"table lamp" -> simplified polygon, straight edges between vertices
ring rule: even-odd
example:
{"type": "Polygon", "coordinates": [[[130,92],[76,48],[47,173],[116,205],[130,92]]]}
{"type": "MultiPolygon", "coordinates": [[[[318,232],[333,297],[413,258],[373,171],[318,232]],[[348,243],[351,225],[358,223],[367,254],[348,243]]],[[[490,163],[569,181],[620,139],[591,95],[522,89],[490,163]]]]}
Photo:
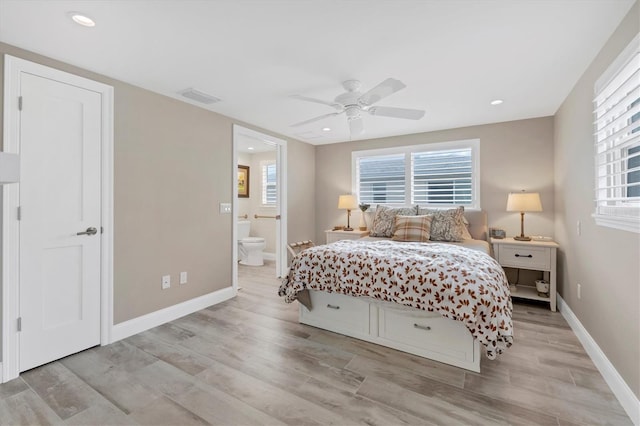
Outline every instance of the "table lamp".
{"type": "Polygon", "coordinates": [[[515,236],[514,239],[518,241],[531,241],[530,237],[524,235],[524,216],[525,212],[538,212],[543,211],[539,193],[528,193],[522,192],[520,193],[510,193],[508,196],[507,207],[507,211],[511,212],[514,211],[519,211],[521,216],[521,232],[520,236],[515,236]]]}
{"type": "Polygon", "coordinates": [[[356,197],[353,195],[339,195],[338,209],[347,209],[347,227],[343,229],[346,231],[353,231],[353,228],[350,227],[350,218],[351,210],[358,208],[358,203],[356,197]]]}

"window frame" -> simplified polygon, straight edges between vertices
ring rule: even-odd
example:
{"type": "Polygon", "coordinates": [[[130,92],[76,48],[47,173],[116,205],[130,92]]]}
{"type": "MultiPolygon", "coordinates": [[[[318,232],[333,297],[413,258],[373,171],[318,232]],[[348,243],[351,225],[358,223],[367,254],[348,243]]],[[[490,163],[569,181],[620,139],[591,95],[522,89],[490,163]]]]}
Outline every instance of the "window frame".
{"type": "MultiPolygon", "coordinates": [[[[480,139],[466,139],[461,140],[441,142],[376,149],[353,151],[351,165],[352,187],[352,193],[360,199],[359,189],[358,162],[360,158],[399,154],[405,154],[405,199],[403,203],[377,203],[377,204],[394,207],[408,206],[418,204],[422,207],[436,209],[445,209],[462,205],[460,204],[436,204],[416,203],[412,201],[413,191],[412,184],[413,182],[411,164],[411,154],[436,151],[444,151],[458,149],[471,149],[471,185],[472,199],[470,204],[464,204],[465,210],[481,210],[480,177],[480,139]]],[[[375,209],[376,205],[371,207],[375,209]]]]}
{"type": "Polygon", "coordinates": [[[268,189],[268,182],[267,178],[269,166],[274,166],[276,174],[274,184],[277,192],[278,174],[277,167],[277,163],[274,159],[273,161],[269,160],[269,161],[260,161],[261,175],[261,207],[268,208],[277,208],[278,198],[276,193],[275,201],[272,203],[268,203],[267,195],[268,189]]]}
{"type": "MultiPolygon", "coordinates": [[[[594,180],[594,211],[592,215],[597,225],[633,232],[640,233],[640,200],[632,200],[624,190],[624,199],[619,200],[612,206],[601,205],[608,200],[612,202],[610,194],[614,189],[609,189],[606,197],[601,197],[600,192],[612,187],[610,181],[615,174],[623,176],[620,181],[614,184],[614,188],[622,188],[627,182],[629,172],[624,174],[628,166],[628,151],[640,145],[623,146],[619,148],[618,160],[620,170],[609,172],[604,176],[599,176],[599,168],[603,166],[599,158],[598,147],[604,143],[597,138],[602,129],[598,130],[598,123],[603,119],[598,117],[597,110],[602,107],[597,105],[601,97],[608,92],[614,93],[625,84],[618,84],[612,89],[611,84],[615,82],[622,72],[633,59],[637,63],[640,57],[640,32],[633,39],[602,74],[594,84],[593,103],[593,124],[594,134],[593,138],[594,180]],[[603,187],[601,182],[608,186],[603,187]]],[[[608,123],[603,128],[623,117],[624,113],[608,123]]],[[[610,161],[605,160],[605,165],[610,161]]],[[[605,117],[606,113],[600,116],[605,117]]],[[[635,121],[631,121],[628,125],[635,121]]]]}

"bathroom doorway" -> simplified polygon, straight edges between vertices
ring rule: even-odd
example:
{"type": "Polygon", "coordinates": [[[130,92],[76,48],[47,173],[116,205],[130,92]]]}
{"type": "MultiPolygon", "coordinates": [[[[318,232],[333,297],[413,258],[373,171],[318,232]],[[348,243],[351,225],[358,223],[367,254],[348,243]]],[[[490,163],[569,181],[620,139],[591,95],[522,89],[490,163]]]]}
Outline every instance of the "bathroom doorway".
{"type": "Polygon", "coordinates": [[[287,219],[286,198],[286,141],[239,125],[233,125],[233,161],[234,185],[238,186],[232,199],[233,221],[233,252],[232,279],[234,289],[238,289],[238,260],[246,255],[244,249],[241,257],[238,242],[238,221],[250,221],[250,237],[264,239],[264,247],[261,255],[267,263],[275,262],[275,277],[283,277],[286,266],[287,219]]]}

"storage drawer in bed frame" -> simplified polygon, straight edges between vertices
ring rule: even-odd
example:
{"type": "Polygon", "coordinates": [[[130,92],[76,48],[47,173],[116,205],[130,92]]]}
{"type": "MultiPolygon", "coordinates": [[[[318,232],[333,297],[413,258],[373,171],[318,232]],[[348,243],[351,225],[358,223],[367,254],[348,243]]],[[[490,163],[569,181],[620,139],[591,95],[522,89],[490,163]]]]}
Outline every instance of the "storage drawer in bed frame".
{"type": "Polygon", "coordinates": [[[479,344],[462,323],[442,317],[439,314],[399,307],[389,304],[381,304],[368,299],[352,297],[339,294],[310,291],[312,311],[300,305],[299,322],[395,349],[476,372],[480,372],[480,355],[479,344]]]}

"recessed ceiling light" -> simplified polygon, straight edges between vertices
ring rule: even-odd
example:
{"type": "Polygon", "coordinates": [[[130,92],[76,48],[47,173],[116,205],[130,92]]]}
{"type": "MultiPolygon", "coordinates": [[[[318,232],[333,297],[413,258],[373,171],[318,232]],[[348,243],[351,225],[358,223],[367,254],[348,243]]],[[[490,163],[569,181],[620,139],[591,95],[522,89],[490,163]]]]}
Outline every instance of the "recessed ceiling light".
{"type": "Polygon", "coordinates": [[[254,147],[249,147],[246,149],[250,150],[254,150],[254,147]]]}
{"type": "Polygon", "coordinates": [[[92,19],[85,15],[81,13],[77,12],[69,12],[68,15],[73,21],[80,25],[87,27],[94,27],[95,23],[92,19]]]}
{"type": "Polygon", "coordinates": [[[322,130],[326,132],[332,131],[331,130],[331,128],[327,127],[322,128],[322,130]]]}
{"type": "Polygon", "coordinates": [[[496,106],[494,105],[499,105],[503,103],[503,100],[501,99],[496,99],[492,101],[491,100],[490,104],[496,106]]]}

